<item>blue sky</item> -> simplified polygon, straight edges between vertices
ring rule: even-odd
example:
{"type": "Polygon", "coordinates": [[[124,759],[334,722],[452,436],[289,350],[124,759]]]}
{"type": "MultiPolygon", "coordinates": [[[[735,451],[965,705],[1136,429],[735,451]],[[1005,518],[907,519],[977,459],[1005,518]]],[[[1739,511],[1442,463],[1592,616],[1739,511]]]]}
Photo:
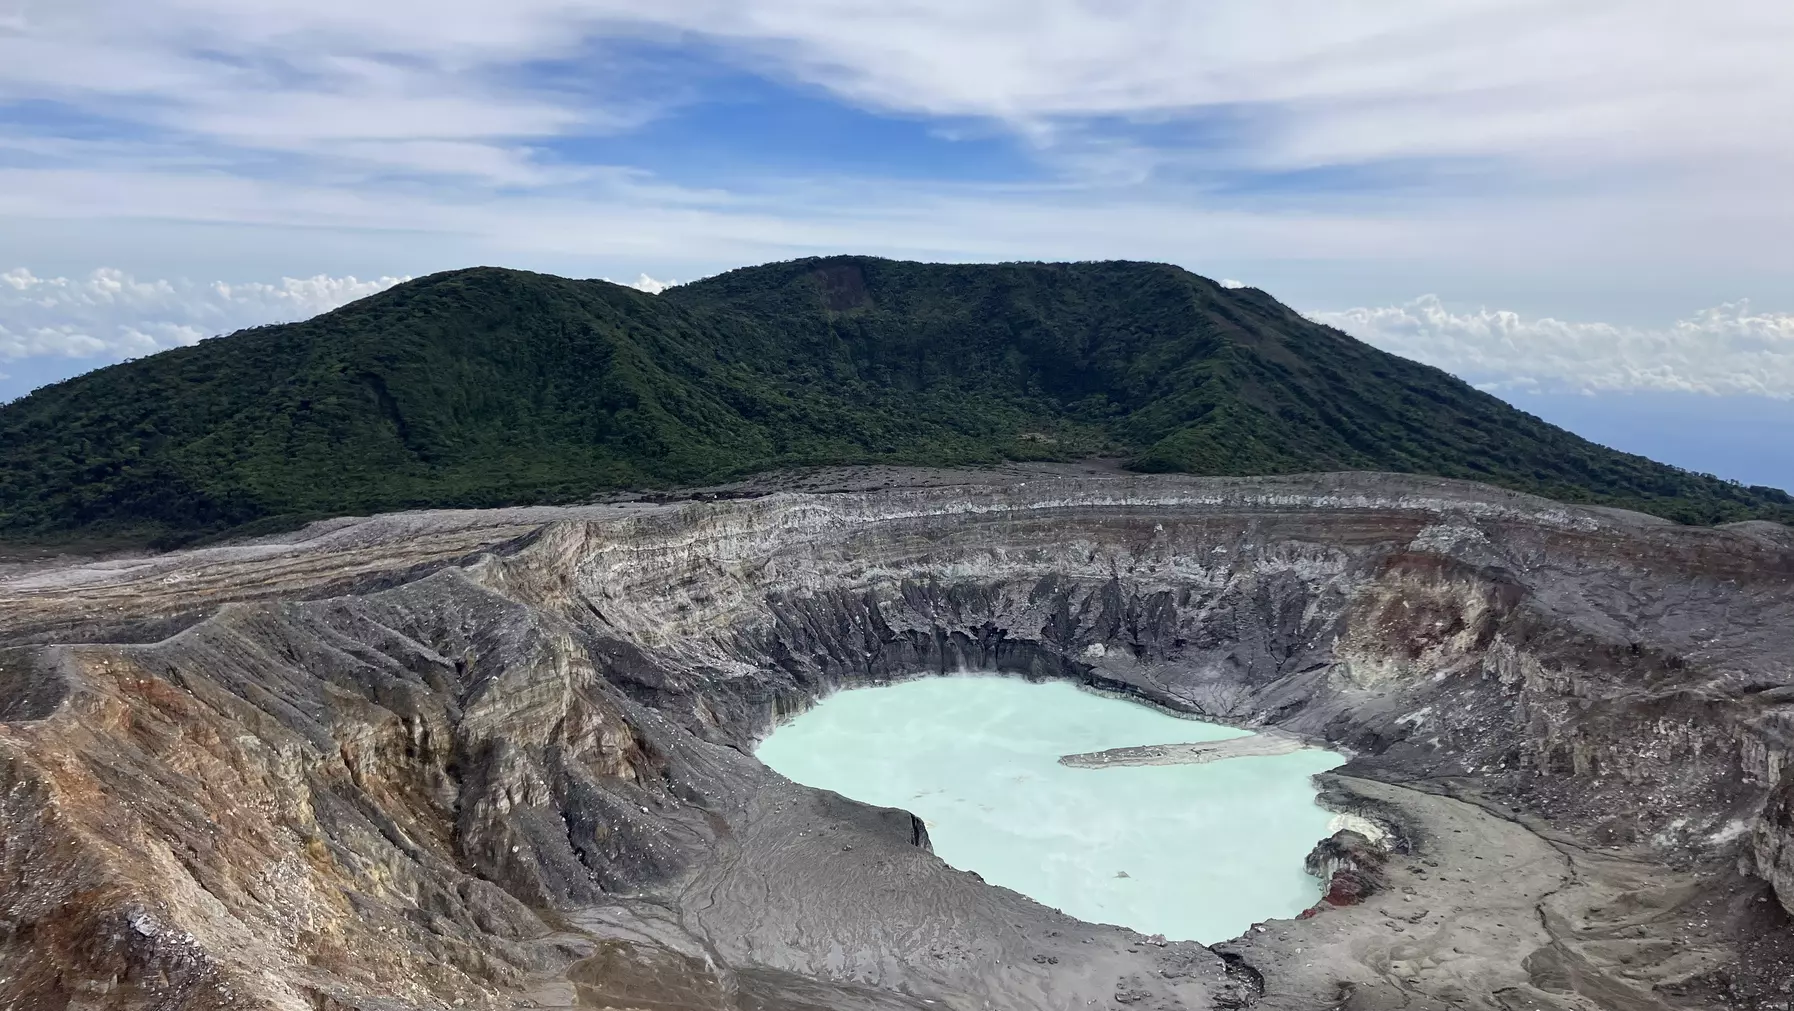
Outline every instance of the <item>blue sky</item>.
{"type": "Polygon", "coordinates": [[[257,322],[308,315],[411,275],[483,262],[613,279],[688,279],[746,263],[842,250],[937,260],[1151,258],[1250,283],[1380,346],[1439,365],[1603,441],[1727,475],[1794,486],[1794,456],[1773,442],[1726,439],[1742,425],[1777,431],[1794,388],[1794,146],[1794,7],[1778,0],[1582,0],[1573,6],[1524,0],[1112,0],[906,0],[666,0],[653,6],[609,0],[156,0],[0,0],[0,399],[113,360],[257,322]]]}

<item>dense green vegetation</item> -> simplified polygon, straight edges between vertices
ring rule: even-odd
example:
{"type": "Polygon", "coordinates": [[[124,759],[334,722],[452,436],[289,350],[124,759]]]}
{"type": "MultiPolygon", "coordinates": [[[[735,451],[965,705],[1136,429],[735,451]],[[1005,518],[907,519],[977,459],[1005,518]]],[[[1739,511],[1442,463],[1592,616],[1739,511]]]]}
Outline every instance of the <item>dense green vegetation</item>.
{"type": "Polygon", "coordinates": [[[432,275],[303,323],[264,327],[92,372],[0,407],[0,535],[9,540],[104,536],[169,543],[228,530],[266,529],[317,516],[423,506],[473,506],[575,500],[608,490],[711,482],[780,466],[859,462],[957,464],[1124,453],[1135,469],[1226,474],[1370,468],[1470,478],[1566,500],[1620,505],[1690,522],[1794,518],[1794,499],[1775,489],[1747,488],[1600,447],[1538,420],[1437,370],[1391,356],[1303,318],[1256,289],[1228,290],[1173,266],[1143,263],[932,265],[853,257],[801,260],[739,270],[652,296],[613,284],[486,268],[432,275]]]}

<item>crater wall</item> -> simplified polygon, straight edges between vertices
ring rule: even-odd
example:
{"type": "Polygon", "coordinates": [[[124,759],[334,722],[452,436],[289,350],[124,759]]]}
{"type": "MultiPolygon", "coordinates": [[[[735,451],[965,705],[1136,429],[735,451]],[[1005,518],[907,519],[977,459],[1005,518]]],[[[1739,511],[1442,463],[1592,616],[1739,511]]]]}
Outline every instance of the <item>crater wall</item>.
{"type": "Polygon", "coordinates": [[[1779,526],[1692,529],[1462,484],[1373,474],[1262,480],[1020,476],[937,479],[935,485],[677,504],[413,514],[325,524],[295,536],[163,556],[34,566],[0,576],[0,868],[0,995],[19,1007],[1006,1007],[1734,1007],[1794,983],[1786,908],[1794,906],[1794,768],[1788,760],[1794,690],[1794,544],[1779,526]],[[788,784],[751,759],[752,744],[783,717],[842,687],[966,668],[1066,679],[1196,717],[1291,732],[1353,753],[1324,795],[1353,825],[1386,835],[1377,893],[1318,906],[1212,950],[1076,921],[940,863],[913,817],[788,784]]]}

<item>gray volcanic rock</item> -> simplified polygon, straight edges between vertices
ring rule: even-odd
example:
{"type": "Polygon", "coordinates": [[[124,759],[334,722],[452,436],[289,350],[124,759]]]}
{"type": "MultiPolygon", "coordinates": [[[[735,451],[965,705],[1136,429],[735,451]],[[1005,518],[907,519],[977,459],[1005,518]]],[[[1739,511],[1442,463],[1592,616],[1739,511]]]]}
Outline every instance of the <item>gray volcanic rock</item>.
{"type": "Polygon", "coordinates": [[[406,514],[320,524],[292,536],[142,558],[15,565],[0,576],[0,991],[8,1007],[177,1008],[639,1007],[644,1008],[1579,1008],[1754,1007],[1794,990],[1794,537],[1766,523],[1705,530],[1440,480],[1357,474],[1260,479],[1089,477],[1019,469],[1001,474],[842,477],[835,491],[721,501],[406,514]],[[791,784],[754,761],[751,746],[782,718],[841,688],[964,668],[1066,679],[1190,715],[1296,735],[1352,752],[1321,798],[1342,817],[1329,871],[1378,863],[1376,890],[1210,949],[1080,922],[940,862],[915,817],[791,784]]]}

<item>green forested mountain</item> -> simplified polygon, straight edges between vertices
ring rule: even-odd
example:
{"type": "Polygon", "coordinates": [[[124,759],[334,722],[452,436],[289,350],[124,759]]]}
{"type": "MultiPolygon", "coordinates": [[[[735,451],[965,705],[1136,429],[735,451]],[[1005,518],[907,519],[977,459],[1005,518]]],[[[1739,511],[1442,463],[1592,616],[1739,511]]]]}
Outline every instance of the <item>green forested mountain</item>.
{"type": "Polygon", "coordinates": [[[840,256],[744,268],[652,296],[618,285],[482,267],[429,276],[302,323],[263,327],[88,373],[0,407],[0,537],[10,540],[104,537],[176,541],[233,529],[260,529],[323,515],[418,507],[571,501],[609,490],[712,482],[778,466],[860,462],[958,464],[1123,453],[1135,469],[1224,475],[1367,468],[1464,477],[1568,500],[1620,505],[1690,522],[1794,517],[1794,500],[1778,490],[1738,486],[1597,446],[1528,415],[1437,370],[1386,354],[1298,315],[1257,289],[1226,289],[1173,266],[1145,263],[937,265],[840,256]]]}

